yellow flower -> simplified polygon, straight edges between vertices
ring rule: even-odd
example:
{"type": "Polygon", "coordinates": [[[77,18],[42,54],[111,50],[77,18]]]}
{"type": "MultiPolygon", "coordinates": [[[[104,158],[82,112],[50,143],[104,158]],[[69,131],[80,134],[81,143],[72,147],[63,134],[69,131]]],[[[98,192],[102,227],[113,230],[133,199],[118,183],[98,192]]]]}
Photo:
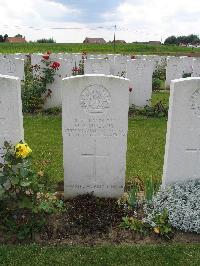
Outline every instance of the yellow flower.
{"type": "Polygon", "coordinates": [[[155,233],[158,234],[160,233],[160,229],[157,227],[155,227],[154,230],[155,233]]]}
{"type": "Polygon", "coordinates": [[[28,143],[19,143],[15,145],[15,154],[16,158],[25,158],[30,155],[30,154],[32,151],[28,145],[26,144],[28,143]]]}

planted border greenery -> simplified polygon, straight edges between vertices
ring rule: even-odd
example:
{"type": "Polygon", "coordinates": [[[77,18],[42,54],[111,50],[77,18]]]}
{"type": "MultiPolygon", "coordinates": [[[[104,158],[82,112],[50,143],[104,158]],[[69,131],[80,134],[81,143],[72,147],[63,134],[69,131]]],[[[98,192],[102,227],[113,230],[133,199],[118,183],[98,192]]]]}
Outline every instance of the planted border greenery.
{"type": "Polygon", "coordinates": [[[32,167],[31,160],[29,154],[32,152],[26,143],[19,142],[15,147],[5,141],[4,148],[3,163],[0,164],[0,228],[6,232],[6,237],[12,236],[14,234],[19,240],[32,238],[34,233],[35,232],[39,231],[44,227],[46,220],[44,215],[54,213],[61,211],[63,207],[63,202],[57,198],[55,194],[47,193],[44,185],[41,181],[41,177],[45,177],[43,171],[36,172],[32,167]]]}

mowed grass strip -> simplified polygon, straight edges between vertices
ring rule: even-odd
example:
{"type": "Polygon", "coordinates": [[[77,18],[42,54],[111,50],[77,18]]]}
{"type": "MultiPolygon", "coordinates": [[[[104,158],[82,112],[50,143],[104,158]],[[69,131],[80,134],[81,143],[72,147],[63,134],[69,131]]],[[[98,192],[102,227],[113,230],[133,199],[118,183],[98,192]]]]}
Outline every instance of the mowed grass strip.
{"type": "Polygon", "coordinates": [[[63,159],[62,152],[63,154],[62,145],[62,141],[61,120],[61,116],[45,115],[25,115],[24,119],[25,139],[33,151],[32,154],[33,161],[36,169],[40,170],[44,170],[48,175],[50,183],[56,183],[63,180],[63,159]]]}
{"type": "Polygon", "coordinates": [[[23,266],[28,265],[32,266],[55,265],[100,265],[104,266],[109,265],[139,265],[148,266],[152,265],[157,266],[174,265],[172,266],[185,265],[199,265],[200,259],[200,244],[181,244],[177,245],[121,245],[117,246],[111,245],[91,247],[76,246],[51,246],[47,247],[34,245],[22,246],[0,246],[0,266],[23,266]]]}
{"type": "MultiPolygon", "coordinates": [[[[131,181],[134,177],[138,177],[144,180],[147,178],[153,178],[156,182],[161,180],[164,156],[164,152],[166,133],[166,118],[152,118],[139,116],[129,118],[128,144],[127,151],[127,163],[126,180],[131,181]]],[[[36,169],[45,171],[49,176],[50,184],[48,185],[55,184],[60,181],[63,181],[63,154],[61,125],[62,121],[61,115],[25,115],[24,118],[25,138],[33,150],[32,156],[36,169]]],[[[169,92],[163,91],[159,92],[153,92],[152,105],[161,100],[166,105],[168,105],[169,92]]]]}
{"type": "MultiPolygon", "coordinates": [[[[127,151],[127,170],[126,174],[127,180],[131,181],[133,177],[139,177],[143,180],[147,178],[152,177],[157,180],[161,179],[163,163],[166,128],[166,118],[149,118],[138,116],[133,118],[129,118],[128,146],[127,151]]],[[[49,182],[54,184],[60,181],[63,181],[63,166],[61,120],[61,116],[36,115],[32,116],[29,115],[24,117],[25,138],[32,149],[33,162],[38,170],[42,169],[47,172],[51,182],[49,182]]]]}
{"type": "MultiPolygon", "coordinates": [[[[94,44],[72,43],[0,43],[0,53],[33,53],[51,51],[56,53],[60,52],[75,53],[83,52],[84,51],[88,53],[114,53],[114,45],[110,43],[104,44],[94,44]]],[[[200,56],[200,49],[198,48],[194,49],[190,47],[181,47],[174,45],[156,45],[144,44],[128,43],[126,44],[116,44],[116,49],[115,53],[128,54],[142,54],[175,55],[185,55],[200,56]]]]}
{"type": "Polygon", "coordinates": [[[134,177],[138,177],[144,180],[148,178],[153,178],[154,181],[160,181],[161,179],[163,166],[166,128],[166,118],[149,118],[138,116],[137,117],[129,119],[129,123],[127,155],[127,168],[126,177],[127,181],[131,181],[134,177]]]}

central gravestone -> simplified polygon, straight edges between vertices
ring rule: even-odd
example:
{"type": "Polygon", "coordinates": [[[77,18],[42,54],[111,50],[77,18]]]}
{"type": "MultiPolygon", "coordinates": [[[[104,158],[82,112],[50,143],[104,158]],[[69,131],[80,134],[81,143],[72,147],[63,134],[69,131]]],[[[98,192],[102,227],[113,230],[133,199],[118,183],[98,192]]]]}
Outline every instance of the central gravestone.
{"type": "Polygon", "coordinates": [[[64,183],[65,197],[70,198],[81,194],[92,193],[97,196],[104,197],[116,198],[122,195],[124,190],[126,161],[127,136],[128,124],[129,80],[112,76],[98,75],[86,75],[67,78],[63,79],[64,87],[63,86],[62,121],[62,127],[64,147],[64,170],[65,176],[64,183]]]}
{"type": "Polygon", "coordinates": [[[23,124],[22,110],[21,95],[21,91],[20,82],[19,78],[15,77],[7,76],[0,75],[0,162],[3,162],[2,156],[3,152],[4,141],[7,141],[14,145],[20,141],[24,139],[23,124]]]}
{"type": "Polygon", "coordinates": [[[171,184],[175,182],[188,180],[191,179],[200,179],[200,78],[189,78],[185,79],[181,79],[172,81],[170,90],[171,92],[170,99],[168,120],[164,162],[163,179],[163,186],[171,184]]]}

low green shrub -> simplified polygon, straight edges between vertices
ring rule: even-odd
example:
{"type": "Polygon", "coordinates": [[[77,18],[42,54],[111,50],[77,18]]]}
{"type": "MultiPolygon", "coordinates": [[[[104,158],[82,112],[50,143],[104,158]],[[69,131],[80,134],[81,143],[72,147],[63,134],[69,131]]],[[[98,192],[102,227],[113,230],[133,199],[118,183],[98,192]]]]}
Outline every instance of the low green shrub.
{"type": "Polygon", "coordinates": [[[40,179],[45,174],[41,171],[37,172],[33,170],[30,156],[31,150],[26,143],[19,143],[14,147],[5,141],[3,158],[4,162],[0,164],[0,229],[3,229],[7,234],[7,236],[15,234],[18,239],[31,238],[34,232],[39,231],[45,224],[46,219],[45,218],[46,215],[61,211],[63,207],[63,202],[57,198],[55,194],[50,193],[46,193],[44,185],[40,179]]]}
{"type": "Polygon", "coordinates": [[[32,113],[34,113],[38,111],[41,111],[43,106],[45,102],[51,95],[52,91],[49,89],[47,89],[47,84],[49,84],[53,83],[56,73],[60,66],[60,63],[56,62],[50,60],[50,55],[48,54],[43,55],[43,56],[41,60],[41,65],[31,65],[30,62],[30,58],[25,67],[25,82],[23,86],[22,87],[22,96],[23,112],[32,113]]]}
{"type": "Polygon", "coordinates": [[[130,107],[129,112],[130,115],[141,115],[149,117],[167,117],[168,115],[168,106],[166,106],[161,102],[163,101],[160,101],[155,104],[156,105],[150,106],[146,105],[145,107],[141,108],[134,106],[130,107]]]}
{"type": "Polygon", "coordinates": [[[147,216],[146,220],[151,226],[156,226],[155,217],[159,217],[164,211],[166,220],[166,211],[168,216],[168,223],[174,228],[187,232],[193,232],[200,233],[200,180],[190,180],[188,181],[176,183],[165,188],[162,188],[153,199],[151,206],[146,206],[145,211],[147,216]]]}

